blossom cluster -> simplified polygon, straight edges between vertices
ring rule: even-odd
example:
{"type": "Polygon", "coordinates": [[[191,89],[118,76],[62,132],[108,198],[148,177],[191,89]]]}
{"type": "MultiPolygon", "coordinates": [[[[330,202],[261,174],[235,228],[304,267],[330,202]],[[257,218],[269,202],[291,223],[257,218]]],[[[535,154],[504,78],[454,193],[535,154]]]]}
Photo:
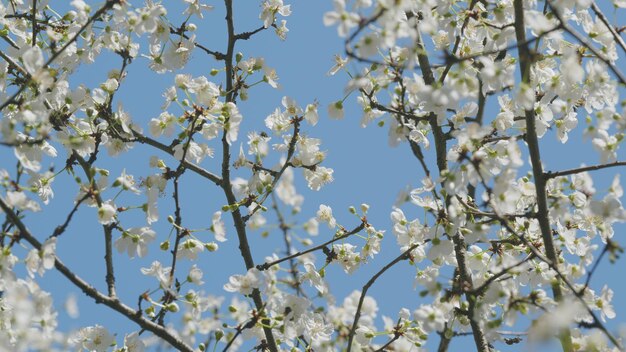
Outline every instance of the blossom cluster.
{"type": "MultiPolygon", "coordinates": [[[[500,345],[557,339],[565,351],[623,350],[624,338],[608,325],[616,316],[610,282],[597,283],[596,270],[603,258],[615,262],[622,251],[616,229],[626,219],[619,171],[606,182],[593,177],[596,171],[626,166],[619,149],[626,129],[626,113],[619,98],[626,80],[620,70],[620,55],[626,52],[621,30],[610,23],[602,7],[589,0],[532,1],[336,0],[319,23],[336,27],[346,51],[337,55],[328,75],[347,75],[345,95],[320,110],[317,99],[300,104],[287,92],[256,125],[244,108],[260,89],[279,90],[279,74],[268,59],[239,51],[241,41],[255,40],[267,30],[286,41],[292,8],[282,0],[261,0],[254,29],[239,29],[232,0],[224,0],[226,49],[214,49],[199,28],[214,18],[217,5],[198,0],[160,1],[107,0],[98,4],[75,0],[65,5],[36,0],[0,2],[0,156],[0,214],[0,350],[61,350],[137,352],[164,347],[184,351],[252,349],[274,351],[399,351],[446,350],[453,339],[472,334],[476,350],[488,352],[500,345]],[[362,113],[360,126],[387,126],[390,147],[407,145],[420,168],[409,177],[422,183],[403,192],[391,209],[365,203],[343,210],[329,202],[305,207],[305,196],[335,181],[319,131],[321,117],[340,119],[352,115],[351,97],[362,113]],[[43,276],[54,269],[81,293],[136,325],[134,331],[117,331],[105,321],[71,330],[59,323],[60,297],[44,290],[43,276]],[[120,101],[131,69],[143,65],[168,83],[157,115],[134,118],[120,101]],[[383,311],[385,298],[367,292],[389,270],[400,263],[411,270],[405,281],[414,282],[415,298],[395,312],[383,311]],[[96,280],[69,257],[77,222],[93,222],[102,254],[93,259],[107,272],[96,280]],[[597,158],[567,170],[552,170],[545,152],[549,137],[563,145],[587,141],[597,158]],[[96,84],[81,82],[80,70],[103,57],[118,65],[96,84]],[[57,211],[55,196],[72,198],[71,208],[43,233],[36,213],[57,211]],[[195,204],[188,204],[181,190],[188,177],[196,177],[222,197],[200,197],[200,189],[194,190],[195,204]],[[331,277],[341,275],[350,286],[357,271],[369,277],[338,300],[331,277]],[[187,68],[195,55],[205,55],[215,68],[193,75],[187,68]],[[149,152],[148,171],[117,161],[140,152],[149,152]],[[375,212],[389,211],[389,224],[374,223],[375,212]],[[252,245],[258,231],[273,249],[252,245]],[[224,256],[241,261],[241,268],[226,267],[224,256]],[[128,274],[139,279],[131,285],[124,282],[128,274]]],[[[64,303],[69,318],[79,317],[75,295],[64,303]]],[[[626,7],[625,1],[613,0],[614,10],[626,7]]]]}

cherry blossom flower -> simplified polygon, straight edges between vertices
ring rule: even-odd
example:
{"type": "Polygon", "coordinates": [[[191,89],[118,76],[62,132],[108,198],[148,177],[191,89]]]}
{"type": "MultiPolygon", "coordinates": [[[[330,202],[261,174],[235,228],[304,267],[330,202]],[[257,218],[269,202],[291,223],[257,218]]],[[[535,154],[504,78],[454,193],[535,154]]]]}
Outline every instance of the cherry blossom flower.
{"type": "Polygon", "coordinates": [[[199,269],[195,263],[191,268],[190,267],[189,273],[187,276],[187,280],[197,285],[201,285],[205,282],[201,281],[201,280],[203,276],[203,272],[200,268],[199,269]]]}
{"type": "Polygon", "coordinates": [[[318,221],[323,223],[327,223],[328,227],[332,229],[336,228],[336,221],[334,217],[333,218],[332,210],[333,209],[328,206],[323,204],[321,204],[318,211],[317,212],[317,219],[318,221]]]}
{"type": "Polygon", "coordinates": [[[33,278],[36,271],[42,277],[45,271],[53,268],[56,260],[55,254],[56,250],[56,245],[57,237],[52,237],[45,241],[42,246],[41,250],[32,249],[29,253],[26,258],[26,266],[30,277],[33,278]]]}
{"type": "Polygon", "coordinates": [[[319,118],[317,109],[318,105],[317,103],[312,103],[314,104],[307,104],[304,115],[305,120],[312,126],[315,126],[318,122],[319,118]]]}
{"type": "Polygon", "coordinates": [[[190,238],[179,244],[178,254],[181,258],[185,258],[191,260],[196,260],[199,253],[203,252],[205,248],[204,244],[201,241],[190,238]]]}
{"type": "Polygon", "coordinates": [[[256,268],[252,268],[244,275],[236,275],[230,276],[228,283],[224,285],[224,290],[231,292],[237,292],[244,295],[250,295],[254,289],[258,289],[261,285],[263,281],[263,276],[261,272],[256,268]]]}
{"type": "Polygon", "coordinates": [[[115,246],[120,253],[126,251],[129,257],[132,258],[136,255],[143,258],[148,252],[148,245],[156,238],[156,234],[150,227],[143,227],[139,228],[130,228],[122,233],[122,236],[115,241],[115,246]]]}
{"type": "Polygon", "coordinates": [[[103,352],[107,351],[110,347],[115,344],[115,337],[109,333],[107,329],[99,325],[95,325],[80,330],[78,335],[76,338],[77,342],[81,343],[82,347],[89,351],[96,352],[103,352]]]}
{"type": "Polygon", "coordinates": [[[212,220],[211,231],[214,232],[215,237],[217,241],[221,242],[225,242],[227,240],[225,236],[226,236],[226,231],[224,223],[221,219],[221,211],[218,211],[213,214],[212,220]]]}
{"type": "Polygon", "coordinates": [[[304,171],[304,175],[307,181],[307,184],[310,189],[317,191],[324,185],[329,183],[333,181],[333,174],[334,170],[330,168],[320,166],[316,166],[315,171],[313,171],[306,169],[304,171]]]}
{"type": "Polygon", "coordinates": [[[125,352],[144,352],[146,348],[146,346],[144,342],[139,338],[139,334],[138,332],[134,332],[130,334],[127,334],[124,338],[124,344],[125,352]]]}
{"type": "Polygon", "coordinates": [[[117,208],[115,206],[112,202],[109,201],[104,203],[99,207],[98,212],[98,220],[101,224],[106,225],[110,224],[116,221],[117,208]]]}
{"type": "Polygon", "coordinates": [[[209,11],[213,9],[213,6],[204,4],[201,3],[200,0],[184,0],[188,5],[187,9],[183,12],[183,14],[188,15],[195,15],[202,19],[203,17],[203,11],[209,11]]]}
{"type": "Polygon", "coordinates": [[[324,321],[324,316],[319,313],[309,313],[301,318],[300,321],[301,321],[305,331],[305,336],[316,343],[330,340],[331,336],[334,332],[333,325],[324,321]]]}
{"type": "Polygon", "coordinates": [[[337,101],[328,105],[328,113],[329,117],[336,119],[341,119],[344,117],[343,102],[341,101],[337,101]]]}
{"type": "Polygon", "coordinates": [[[595,306],[600,309],[602,322],[606,322],[606,318],[612,319],[615,318],[616,314],[613,307],[610,303],[613,297],[613,292],[606,284],[602,289],[601,294],[595,302],[595,306]]]}
{"type": "Polygon", "coordinates": [[[304,281],[309,281],[310,285],[314,287],[318,290],[320,294],[324,295],[327,291],[327,286],[321,275],[320,275],[315,266],[313,262],[305,262],[304,265],[306,272],[302,275],[300,279],[304,281]]]}
{"type": "Polygon", "coordinates": [[[433,305],[421,305],[418,309],[413,312],[413,318],[420,323],[422,327],[426,332],[439,331],[443,331],[446,321],[446,319],[443,311],[440,310],[437,306],[433,305]]]}
{"type": "Polygon", "coordinates": [[[338,55],[335,55],[334,60],[335,58],[335,65],[329,70],[328,75],[334,75],[341,69],[345,67],[349,60],[348,58],[345,59],[338,55]]]}
{"type": "Polygon", "coordinates": [[[338,35],[341,37],[346,37],[351,28],[357,26],[360,19],[358,14],[346,11],[346,5],[344,0],[334,0],[333,2],[335,10],[324,14],[324,25],[329,26],[339,23],[338,30],[338,35]]]}
{"type": "Polygon", "coordinates": [[[259,17],[263,22],[265,28],[268,28],[274,22],[276,14],[280,14],[282,16],[289,16],[291,13],[290,5],[284,5],[282,0],[265,0],[262,5],[262,11],[259,17]]]}
{"type": "Polygon", "coordinates": [[[129,190],[134,193],[139,194],[140,190],[136,187],[135,188],[135,183],[133,175],[130,175],[126,174],[126,169],[123,169],[121,174],[115,181],[113,185],[114,187],[119,186],[120,186],[125,190],[129,190]]]}
{"type": "Polygon", "coordinates": [[[142,268],[141,271],[144,275],[153,276],[158,280],[162,288],[166,288],[170,286],[171,280],[170,274],[171,270],[171,267],[162,267],[162,264],[158,261],[154,261],[149,268],[142,268]]]}

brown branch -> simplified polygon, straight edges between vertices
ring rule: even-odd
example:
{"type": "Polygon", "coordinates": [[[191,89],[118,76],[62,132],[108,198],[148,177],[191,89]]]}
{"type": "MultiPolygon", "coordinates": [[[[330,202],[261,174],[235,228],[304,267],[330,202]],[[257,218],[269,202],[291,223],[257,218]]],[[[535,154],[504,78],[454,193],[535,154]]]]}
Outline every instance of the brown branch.
{"type": "MultiPolygon", "coordinates": [[[[607,337],[619,350],[623,351],[624,349],[620,342],[612,335],[588,305],[584,298],[583,292],[575,289],[572,283],[570,283],[568,279],[558,268],[553,262],[542,253],[523,235],[518,234],[511,226],[508,221],[510,221],[501,216],[497,216],[501,225],[513,236],[519,239],[530,251],[534,257],[548,264],[549,268],[554,271],[559,278],[582,304],[593,319],[593,326],[599,328],[607,337]]],[[[485,182],[484,178],[479,174],[482,184],[488,192],[489,202],[492,198],[492,190],[485,182]]],[[[545,311],[545,308],[538,305],[537,306],[545,311]]],[[[476,163],[473,167],[477,168],[476,163]]]]}
{"type": "Polygon", "coordinates": [[[411,246],[394,259],[388,263],[380,270],[363,286],[360,297],[355,314],[352,327],[351,328],[348,335],[348,339],[347,352],[351,352],[352,344],[361,314],[362,307],[366,294],[369,289],[377,280],[384,273],[393,266],[399,262],[410,258],[410,252],[417,248],[420,244],[418,243],[411,246]]]}
{"type": "MultiPolygon", "coordinates": [[[[204,46],[198,43],[194,42],[194,46],[208,54],[214,57],[216,60],[221,61],[225,59],[225,55],[223,53],[216,51],[211,50],[204,46]]],[[[169,29],[170,33],[178,35],[188,40],[190,39],[188,35],[186,33],[185,35],[186,26],[181,26],[181,27],[177,29],[170,26],[169,29]]]]}
{"type": "Polygon", "coordinates": [[[298,252],[280,259],[270,262],[258,265],[256,267],[258,270],[263,271],[268,269],[273,266],[281,263],[285,261],[290,260],[309,253],[322,249],[333,243],[346,238],[355,234],[359,232],[365,228],[366,224],[367,223],[363,222],[359,226],[348,232],[334,238],[324,243],[306,250],[298,252]]]}
{"type": "Polygon", "coordinates": [[[10,37],[6,36],[0,36],[0,38],[7,42],[7,43],[15,49],[19,50],[20,48],[10,37]]]}
{"type": "Polygon", "coordinates": [[[37,15],[37,0],[33,0],[32,5],[31,13],[32,31],[32,35],[31,39],[32,41],[31,46],[33,47],[37,45],[37,41],[36,40],[38,32],[36,17],[37,15]]]}
{"type": "Polygon", "coordinates": [[[440,336],[440,341],[437,350],[437,352],[447,352],[451,341],[452,339],[455,335],[450,336],[450,337],[446,336],[446,332],[449,328],[448,327],[448,323],[447,321],[444,325],[444,330],[441,332],[437,332],[440,336]]]}
{"type": "MultiPolygon", "coordinates": [[[[468,285],[471,289],[473,285],[471,273],[466,261],[466,254],[467,246],[464,239],[458,231],[450,236],[454,246],[455,255],[457,262],[460,279],[463,286],[468,285]]],[[[477,301],[477,297],[469,292],[465,291],[465,296],[468,302],[468,315],[473,334],[476,349],[481,352],[487,352],[490,350],[483,328],[475,318],[474,313],[476,309],[477,301]]],[[[447,160],[447,154],[446,137],[441,128],[437,122],[437,117],[435,113],[431,113],[429,121],[434,137],[437,165],[440,174],[448,169],[447,160]]],[[[417,29],[418,60],[425,84],[433,85],[435,80],[419,29],[417,29]]],[[[450,196],[446,196],[445,200],[446,208],[450,203],[450,196]]]]}
{"type": "Polygon", "coordinates": [[[30,74],[16,62],[4,52],[5,51],[0,50],[0,57],[4,59],[9,65],[9,67],[11,67],[15,69],[21,73],[25,77],[30,78],[30,74]]]}
{"type": "Polygon", "coordinates": [[[583,288],[582,287],[579,291],[582,295],[587,288],[588,288],[591,281],[593,275],[596,271],[599,265],[599,264],[606,253],[609,252],[609,249],[612,244],[611,240],[607,238],[607,243],[603,248],[600,254],[593,265],[591,269],[588,271],[586,280],[585,281],[583,288]]]}
{"type": "Polygon", "coordinates": [[[234,335],[227,343],[223,350],[223,352],[227,352],[233,344],[238,337],[242,334],[244,330],[252,328],[256,325],[258,318],[257,316],[253,316],[246,324],[241,324],[236,327],[236,331],[234,335]]]}
{"type": "Polygon", "coordinates": [[[439,335],[441,335],[441,339],[437,349],[438,352],[444,352],[448,351],[448,348],[451,341],[452,340],[446,337],[442,334],[439,335]]]}
{"type": "Polygon", "coordinates": [[[593,46],[590,41],[586,38],[582,36],[575,30],[568,25],[556,8],[552,4],[551,0],[546,0],[550,5],[553,11],[552,12],[555,16],[560,22],[563,29],[571,35],[579,42],[585,47],[591,51],[598,59],[605,63],[618,79],[621,84],[626,85],[626,78],[618,68],[608,59],[602,55],[600,51],[593,46]]]}
{"type": "MultiPolygon", "coordinates": [[[[108,291],[110,297],[116,297],[115,279],[112,255],[112,234],[113,226],[107,225],[102,225],[105,241],[105,252],[106,280],[108,291]]],[[[87,177],[90,183],[90,189],[87,193],[92,193],[98,207],[101,207],[103,203],[99,190],[92,171],[91,165],[73,149],[72,154],[74,159],[77,160],[87,177]]]]}
{"type": "Polygon", "coordinates": [[[615,29],[608,20],[608,19],[594,1],[591,4],[592,9],[597,16],[605,25],[608,28],[615,40],[617,42],[624,53],[626,53],[626,44],[619,34],[617,32],[615,29]]]}
{"type": "MultiPolygon", "coordinates": [[[[446,60],[450,60],[454,64],[459,63],[463,61],[471,60],[482,57],[490,55],[499,54],[503,52],[503,51],[507,51],[519,49],[520,46],[529,44],[536,43],[544,36],[558,30],[563,28],[559,25],[537,35],[539,36],[528,39],[523,42],[517,42],[502,49],[497,49],[486,51],[464,56],[458,56],[446,52],[446,60]]],[[[450,65],[450,62],[447,64],[450,65]]]]}
{"type": "MultiPolygon", "coordinates": [[[[197,114],[188,126],[189,131],[187,139],[183,148],[183,152],[178,167],[173,173],[174,174],[173,183],[174,189],[172,197],[174,201],[174,226],[176,234],[174,245],[171,251],[172,257],[169,276],[169,286],[164,290],[165,294],[162,298],[164,305],[171,303],[175,299],[178,292],[178,286],[175,294],[172,290],[172,285],[174,281],[178,256],[180,241],[190,233],[182,227],[182,219],[180,203],[179,180],[185,170],[183,162],[187,155],[194,133],[196,130],[195,125],[199,118],[197,114]]],[[[169,310],[163,307],[156,316],[159,324],[164,325],[165,316],[169,310]]]]}
{"type": "MultiPolygon", "coordinates": [[[[583,294],[577,290],[574,286],[550,259],[545,256],[527,239],[523,235],[519,235],[510,225],[507,220],[501,218],[500,223],[507,231],[521,240],[536,258],[548,264],[549,268],[555,272],[557,276],[582,304],[585,308],[587,312],[593,319],[593,326],[601,330],[605,335],[620,351],[624,351],[624,348],[619,341],[612,335],[593,311],[588,305],[584,298],[583,294]]],[[[572,349],[566,350],[571,351],[572,349]]]]}
{"type": "Polygon", "coordinates": [[[295,117],[293,120],[294,129],[293,134],[290,140],[286,159],[283,165],[279,171],[273,173],[273,178],[270,190],[266,192],[264,196],[260,199],[256,201],[257,205],[245,216],[243,218],[244,223],[248,221],[251,216],[261,209],[262,205],[273,192],[276,185],[282,176],[289,166],[292,166],[291,161],[294,154],[297,141],[299,137],[300,125],[302,118],[295,117]]]}
{"type": "Polygon", "coordinates": [[[605,164],[596,165],[577,168],[562,171],[550,172],[550,171],[543,174],[544,178],[547,179],[581,173],[589,171],[594,171],[606,168],[609,168],[619,166],[626,166],[626,161],[616,161],[616,162],[605,164]]]}
{"type": "MultiPolygon", "coordinates": [[[[173,148],[157,141],[142,134],[132,129],[131,131],[135,139],[133,140],[124,140],[127,141],[137,141],[143,144],[149,145],[163,151],[168,154],[173,156],[174,152],[173,148]]],[[[218,186],[222,186],[222,181],[220,177],[192,163],[188,162],[183,159],[181,162],[186,168],[207,179],[214,183],[218,186]]]]}
{"type": "Polygon", "coordinates": [[[19,147],[25,145],[30,146],[43,144],[46,140],[47,139],[36,139],[30,138],[22,142],[16,142],[18,141],[10,142],[4,142],[0,141],[0,145],[2,146],[11,147],[19,147]]]}
{"type": "Polygon", "coordinates": [[[374,351],[375,352],[382,352],[387,351],[386,348],[390,346],[390,345],[401,337],[402,336],[398,334],[394,334],[394,337],[389,340],[389,341],[379,348],[374,351]]]}
{"type": "Polygon", "coordinates": [[[479,295],[482,295],[489,287],[489,285],[501,277],[505,275],[510,272],[510,270],[514,269],[524,264],[534,258],[536,256],[532,253],[520,261],[503,269],[497,273],[488,278],[484,283],[479,286],[472,289],[472,293],[479,295]]]}
{"type": "MultiPolygon", "coordinates": [[[[526,109],[525,114],[527,141],[532,166],[533,176],[535,180],[536,198],[538,210],[537,217],[547,257],[550,262],[558,271],[558,257],[552,236],[552,232],[550,227],[549,212],[547,203],[546,186],[546,180],[543,174],[538,138],[536,131],[536,118],[534,109],[526,109]]],[[[519,54],[520,58],[519,63],[521,74],[522,84],[526,85],[525,89],[530,89],[531,80],[530,75],[531,67],[533,63],[533,57],[527,45],[523,45],[519,47],[519,54]]],[[[515,30],[517,42],[526,42],[525,30],[523,0],[514,0],[515,30]]],[[[559,332],[561,344],[565,351],[573,351],[570,329],[564,328],[559,332]]],[[[558,281],[552,284],[552,289],[555,300],[559,302],[563,300],[563,296],[560,283],[558,281]]],[[[561,21],[563,26],[566,24],[561,21]]]]}
{"type": "MultiPolygon", "coordinates": [[[[276,197],[274,193],[272,193],[272,208],[275,212],[279,222],[279,227],[282,233],[285,246],[285,250],[287,255],[291,255],[293,251],[293,245],[292,247],[291,237],[289,233],[290,227],[287,223],[278,205],[276,197]]],[[[297,264],[294,258],[289,258],[289,272],[293,280],[292,285],[294,289],[299,296],[306,296],[305,292],[302,289],[298,277],[297,264]]]]}
{"type": "MultiPolygon", "coordinates": [[[[246,40],[250,39],[253,35],[258,33],[266,29],[268,29],[263,26],[260,27],[252,31],[244,32],[235,35],[235,40],[246,40]]],[[[274,24],[271,26],[275,26],[275,24],[274,24]]]]}
{"type": "MultiPolygon", "coordinates": [[[[85,29],[89,26],[102,15],[116,4],[117,4],[122,0],[107,0],[105,4],[90,17],[87,21],[74,35],[70,40],[63,45],[59,51],[54,52],[42,67],[42,70],[46,68],[55,60],[72,44],[78,39],[85,29]]],[[[8,99],[0,105],[0,111],[2,110],[10,104],[14,103],[16,98],[31,84],[32,78],[29,78],[28,81],[21,85],[19,89],[8,99]]]]}
{"type": "Polygon", "coordinates": [[[362,58],[355,54],[350,45],[351,45],[352,41],[356,38],[363,29],[367,28],[368,25],[376,21],[383,15],[386,10],[385,8],[381,8],[381,9],[368,19],[362,20],[359,24],[358,28],[345,40],[344,47],[345,52],[347,56],[361,62],[380,65],[386,65],[386,64],[375,60],[371,60],[366,58],[362,58]]]}
{"type": "MultiPolygon", "coordinates": [[[[234,70],[233,65],[234,49],[236,40],[235,35],[233,15],[233,7],[232,0],[224,0],[226,11],[226,15],[225,19],[227,24],[228,38],[228,44],[225,60],[226,98],[226,102],[234,102],[236,97],[237,92],[233,87],[233,82],[234,70]]],[[[245,225],[240,209],[236,208],[231,213],[239,242],[239,249],[247,270],[255,267],[253,258],[248,241],[245,225]]],[[[228,204],[235,204],[236,200],[230,180],[230,147],[227,137],[227,132],[225,128],[222,137],[222,179],[221,186],[225,194],[228,204]]],[[[270,352],[278,352],[278,346],[273,334],[270,320],[266,315],[264,302],[258,289],[254,289],[251,295],[259,315],[260,315],[267,346],[270,352]]]]}
{"type": "MultiPolygon", "coordinates": [[[[472,11],[478,0],[471,0],[467,11],[466,12],[467,14],[463,22],[460,33],[456,36],[454,45],[452,51],[454,56],[459,47],[461,39],[468,24],[471,16],[468,13],[472,11]]],[[[439,79],[439,83],[443,83],[454,62],[450,61],[446,66],[443,71],[439,79]]],[[[423,50],[423,44],[421,49],[423,50]]]]}
{"type": "MultiPolygon", "coordinates": [[[[55,268],[77,287],[81,289],[86,295],[94,299],[96,303],[101,303],[116,311],[134,322],[142,328],[151,332],[168,343],[179,351],[190,352],[194,352],[193,348],[189,346],[183,341],[171,333],[165,328],[148,320],[142,316],[141,311],[136,311],[124,304],[116,297],[110,297],[100,292],[73,272],[55,255],[55,268]]],[[[20,231],[19,236],[24,239],[36,249],[41,251],[42,245],[30,232],[21,220],[10,207],[6,203],[0,196],[0,207],[5,213],[7,217],[20,231]]]]}

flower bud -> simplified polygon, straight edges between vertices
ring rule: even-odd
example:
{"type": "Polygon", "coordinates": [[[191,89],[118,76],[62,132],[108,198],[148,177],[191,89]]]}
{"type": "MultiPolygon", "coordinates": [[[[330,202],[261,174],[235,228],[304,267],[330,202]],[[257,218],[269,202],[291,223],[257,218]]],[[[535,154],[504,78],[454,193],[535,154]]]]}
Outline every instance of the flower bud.
{"type": "Polygon", "coordinates": [[[177,304],[173,302],[171,303],[169,303],[166,307],[167,310],[174,313],[179,311],[179,308],[177,304]]]}
{"type": "Polygon", "coordinates": [[[213,252],[217,251],[219,247],[217,243],[213,242],[210,242],[205,244],[205,247],[208,251],[213,252]]]}

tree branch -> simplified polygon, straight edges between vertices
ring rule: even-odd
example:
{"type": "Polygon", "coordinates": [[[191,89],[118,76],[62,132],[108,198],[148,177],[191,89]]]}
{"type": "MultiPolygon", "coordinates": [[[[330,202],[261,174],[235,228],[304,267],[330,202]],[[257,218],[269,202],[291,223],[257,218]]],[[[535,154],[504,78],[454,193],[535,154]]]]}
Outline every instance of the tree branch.
{"type": "MultiPolygon", "coordinates": [[[[471,291],[473,284],[470,270],[466,262],[466,247],[465,240],[458,231],[450,236],[454,245],[454,250],[457,261],[461,282],[463,286],[468,285],[471,291]]],[[[431,112],[429,121],[434,137],[437,164],[440,175],[447,170],[447,154],[446,137],[438,123],[436,114],[431,112]]],[[[474,314],[477,302],[477,297],[467,290],[465,296],[468,302],[469,319],[473,334],[475,344],[478,351],[485,352],[489,352],[489,346],[483,329],[479,322],[475,319],[474,314]]],[[[435,80],[419,29],[417,29],[418,60],[425,84],[433,85],[435,80]]],[[[449,194],[445,199],[446,207],[451,203],[449,194]]]]}
{"type": "Polygon", "coordinates": [[[568,25],[563,19],[561,15],[554,5],[553,5],[551,0],[546,0],[550,5],[553,11],[552,12],[555,16],[560,22],[563,29],[571,35],[579,42],[585,47],[591,51],[598,59],[605,63],[614,74],[617,78],[621,84],[626,85],[626,78],[620,70],[608,59],[601,54],[591,43],[591,42],[582,36],[575,30],[568,25]]]}
{"type": "Polygon", "coordinates": [[[585,172],[590,171],[594,171],[606,168],[609,168],[619,166],[626,166],[626,161],[617,161],[615,162],[606,164],[602,164],[577,168],[561,171],[552,172],[550,171],[544,173],[543,176],[546,179],[554,178],[562,176],[566,176],[585,172]]]}
{"type": "Polygon", "coordinates": [[[347,352],[350,352],[352,348],[352,344],[361,314],[362,306],[367,292],[372,285],[376,282],[378,278],[394,265],[401,261],[408,259],[410,256],[410,252],[422,244],[417,243],[411,246],[394,259],[388,263],[380,270],[363,286],[353,321],[352,326],[348,335],[348,339],[347,352]]]}
{"type": "MultiPolygon", "coordinates": [[[[103,224],[102,226],[105,237],[105,255],[106,279],[109,296],[114,297],[116,296],[115,279],[112,255],[112,232],[113,226],[103,224]]],[[[74,159],[78,161],[87,177],[90,182],[90,190],[99,208],[103,205],[103,201],[100,195],[100,191],[94,178],[91,165],[81,156],[76,151],[72,151],[74,159]]]]}
{"type": "MultiPolygon", "coordinates": [[[[209,180],[218,186],[222,186],[222,179],[218,176],[192,163],[188,162],[183,159],[181,162],[186,168],[194,172],[200,176],[205,178],[209,180]]],[[[147,144],[165,152],[173,157],[174,153],[173,148],[165,145],[134,130],[131,130],[133,135],[137,141],[143,144],[147,144]]]]}
{"type": "Polygon", "coordinates": [[[324,243],[306,250],[298,252],[280,259],[267,263],[257,265],[256,269],[263,271],[268,269],[273,266],[281,263],[285,261],[290,260],[309,253],[322,249],[333,243],[346,238],[355,234],[359,232],[365,228],[366,223],[364,222],[359,225],[359,226],[348,232],[334,238],[324,243]]]}
{"type": "Polygon", "coordinates": [[[597,16],[605,25],[608,28],[616,42],[617,42],[624,53],[626,53],[626,44],[622,38],[616,31],[615,29],[608,20],[608,19],[594,1],[591,3],[591,7],[594,12],[597,16]]]}
{"type": "MultiPolygon", "coordinates": [[[[142,316],[141,311],[136,311],[119,301],[117,297],[108,296],[100,292],[73,272],[55,255],[55,268],[77,287],[81,289],[86,295],[94,299],[96,303],[101,303],[116,311],[134,322],[142,328],[151,332],[168,343],[173,347],[180,351],[187,352],[194,352],[195,350],[180,339],[171,333],[165,328],[146,319],[142,316]]],[[[5,213],[8,219],[18,228],[20,232],[19,236],[24,239],[36,249],[41,251],[42,245],[30,232],[19,218],[0,196],[0,207],[5,213]]]]}
{"type": "MultiPolygon", "coordinates": [[[[57,51],[46,61],[42,67],[42,70],[46,68],[57,58],[72,44],[79,38],[83,31],[102,15],[116,4],[117,4],[122,0],[107,0],[105,4],[90,17],[87,21],[74,35],[69,41],[65,43],[61,49],[57,51]]],[[[8,99],[0,105],[0,111],[2,110],[10,104],[14,103],[16,98],[29,86],[32,80],[32,77],[27,80],[29,81],[21,85],[19,89],[8,99]]]]}
{"type": "MultiPolygon", "coordinates": [[[[233,18],[233,11],[232,0],[224,0],[226,11],[226,18],[228,33],[228,46],[225,59],[226,92],[226,102],[234,102],[236,97],[236,92],[233,88],[233,65],[234,47],[236,41],[233,18]]],[[[231,212],[239,242],[239,248],[247,270],[255,267],[247,237],[244,221],[239,208],[231,212]]],[[[235,204],[236,200],[230,180],[230,145],[227,139],[227,132],[225,128],[222,137],[222,180],[221,185],[229,204],[235,204]]],[[[278,352],[278,347],[272,331],[270,319],[266,317],[265,307],[259,289],[254,289],[251,296],[260,315],[266,342],[270,352],[278,352]]]]}
{"type": "MultiPolygon", "coordinates": [[[[554,244],[550,227],[549,212],[547,204],[546,187],[546,180],[543,175],[543,171],[537,134],[536,129],[536,118],[534,109],[526,109],[525,114],[527,141],[535,182],[536,196],[538,211],[537,216],[547,257],[554,267],[558,270],[558,258],[554,244]]],[[[535,89],[530,87],[531,81],[530,73],[533,62],[533,58],[527,45],[521,45],[519,49],[520,58],[519,63],[523,87],[521,89],[533,89],[533,97],[535,89]]],[[[526,42],[525,30],[523,0],[514,0],[515,30],[517,42],[526,42]]],[[[573,349],[570,330],[566,328],[559,332],[562,347],[564,351],[572,351],[573,349]]],[[[563,297],[560,284],[558,281],[552,284],[552,289],[554,297],[556,301],[562,301],[563,297]]]]}

